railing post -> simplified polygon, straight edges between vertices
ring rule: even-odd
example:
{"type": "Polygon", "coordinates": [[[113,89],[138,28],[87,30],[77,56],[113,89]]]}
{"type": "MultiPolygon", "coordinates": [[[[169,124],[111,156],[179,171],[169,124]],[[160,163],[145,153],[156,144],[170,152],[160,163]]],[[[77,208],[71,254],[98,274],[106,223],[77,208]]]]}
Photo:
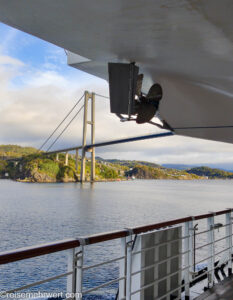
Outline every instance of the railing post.
{"type": "Polygon", "coordinates": [[[213,287],[214,283],[214,271],[215,255],[214,234],[214,216],[207,218],[207,225],[208,231],[207,235],[209,247],[208,245],[208,256],[210,256],[210,258],[208,260],[208,288],[213,287]]]}
{"type": "Polygon", "coordinates": [[[76,253],[76,295],[78,295],[79,296],[75,298],[77,299],[82,299],[82,293],[83,275],[83,262],[84,250],[84,246],[80,246],[79,250],[80,251],[76,253]]]}
{"type": "Polygon", "coordinates": [[[189,266],[190,264],[189,273],[190,271],[189,275],[191,280],[193,279],[194,265],[194,247],[193,249],[194,243],[193,244],[194,231],[193,220],[188,222],[189,224],[189,266]]]}
{"type": "Polygon", "coordinates": [[[131,234],[128,238],[127,236],[127,260],[126,277],[126,300],[131,300],[131,284],[132,280],[131,276],[132,270],[132,236],[131,234]]]}
{"type": "Polygon", "coordinates": [[[74,248],[72,249],[67,250],[68,252],[68,265],[67,272],[72,272],[72,274],[67,276],[67,293],[75,293],[75,281],[76,276],[75,263],[75,250],[74,248]]]}
{"type": "Polygon", "coordinates": [[[120,281],[119,284],[119,291],[118,298],[119,300],[127,298],[126,297],[126,282],[127,258],[127,248],[126,237],[122,238],[121,239],[121,256],[125,256],[125,258],[120,261],[120,270],[119,277],[125,277],[125,279],[120,281]]]}
{"type": "Polygon", "coordinates": [[[226,237],[227,235],[226,242],[226,248],[228,249],[227,254],[228,252],[228,276],[232,275],[232,213],[230,212],[228,213],[226,213],[226,224],[230,224],[226,226],[226,237]]]}
{"type": "Polygon", "coordinates": [[[189,240],[190,240],[190,226],[189,222],[186,222],[185,224],[184,233],[185,237],[184,242],[184,253],[185,251],[184,257],[185,269],[184,273],[185,285],[185,300],[191,299],[190,298],[190,285],[189,287],[190,281],[190,274],[189,272],[191,263],[190,260],[190,250],[191,252],[189,240]]]}

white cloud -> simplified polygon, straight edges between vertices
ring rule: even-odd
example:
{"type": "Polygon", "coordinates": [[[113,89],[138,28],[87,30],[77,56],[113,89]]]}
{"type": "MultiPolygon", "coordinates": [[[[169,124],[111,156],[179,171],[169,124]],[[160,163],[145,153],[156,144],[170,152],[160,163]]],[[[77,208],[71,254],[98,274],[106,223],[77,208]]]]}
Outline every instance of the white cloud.
{"type": "Polygon", "coordinates": [[[17,66],[23,66],[24,64],[24,63],[17,59],[13,58],[9,56],[4,55],[0,55],[0,65],[4,65],[17,66]]]}
{"type": "Polygon", "coordinates": [[[61,75],[54,70],[51,70],[41,71],[40,70],[36,72],[30,72],[24,80],[24,84],[27,86],[39,87],[50,86],[56,86],[69,89],[68,88],[68,81],[61,75]]]}
{"type": "Polygon", "coordinates": [[[18,33],[18,30],[15,29],[10,27],[7,27],[7,30],[3,32],[1,32],[2,38],[1,37],[0,52],[3,53],[7,53],[12,44],[12,43],[15,39],[18,33]]]}

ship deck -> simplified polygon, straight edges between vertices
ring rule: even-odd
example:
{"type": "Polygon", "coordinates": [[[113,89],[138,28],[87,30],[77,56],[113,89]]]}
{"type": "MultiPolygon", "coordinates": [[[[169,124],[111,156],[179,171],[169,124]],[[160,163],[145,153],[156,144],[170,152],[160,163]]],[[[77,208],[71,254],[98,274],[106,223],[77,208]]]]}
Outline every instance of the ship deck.
{"type": "MultiPolygon", "coordinates": [[[[152,224],[92,235],[21,248],[0,253],[0,266],[24,260],[59,252],[66,251],[67,257],[67,273],[54,273],[53,277],[40,277],[34,282],[30,282],[21,286],[17,286],[10,290],[0,290],[0,295],[8,297],[14,293],[65,277],[67,282],[66,294],[75,293],[81,299],[85,296],[97,299],[101,294],[103,299],[106,294],[118,295],[119,299],[135,299],[135,295],[141,299],[154,299],[161,300],[166,298],[193,299],[200,300],[204,299],[211,300],[233,300],[233,275],[224,279],[232,268],[233,255],[232,238],[232,209],[225,210],[152,224]],[[104,278],[97,284],[92,284],[89,274],[97,275],[103,268],[107,268],[108,272],[104,273],[104,278]],[[101,253],[109,253],[112,255],[96,255],[96,243],[101,247],[101,253]],[[203,288],[208,285],[213,286],[215,280],[221,282],[202,294],[203,288]],[[116,252],[112,253],[111,246],[115,240],[116,252]],[[203,250],[196,257],[196,252],[199,248],[203,250]],[[198,232],[195,231],[196,223],[199,227],[198,232]],[[91,257],[92,252],[95,256],[93,262],[91,257]],[[87,269],[92,273],[86,274],[87,269]],[[114,279],[111,275],[115,273],[114,279]],[[153,276],[158,273],[158,277],[153,276]],[[196,235],[198,239],[196,244],[196,235]]],[[[34,267],[33,263],[29,266],[34,267]]]]}
{"type": "Polygon", "coordinates": [[[232,300],[233,298],[233,274],[232,276],[227,278],[221,282],[217,284],[212,288],[207,291],[195,299],[198,300],[232,300]]]}

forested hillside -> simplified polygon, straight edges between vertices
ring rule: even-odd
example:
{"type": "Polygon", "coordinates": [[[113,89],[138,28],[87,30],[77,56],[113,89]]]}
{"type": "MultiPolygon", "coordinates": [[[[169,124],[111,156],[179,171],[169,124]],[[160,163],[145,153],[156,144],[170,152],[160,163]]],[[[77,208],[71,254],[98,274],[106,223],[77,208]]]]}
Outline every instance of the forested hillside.
{"type": "Polygon", "coordinates": [[[198,167],[192,168],[186,171],[189,173],[195,174],[199,176],[205,176],[211,179],[232,179],[233,177],[233,173],[231,172],[224,171],[219,169],[211,168],[203,166],[204,167],[198,167]]]}
{"type": "MultiPolygon", "coordinates": [[[[78,169],[76,169],[75,155],[70,153],[69,158],[68,165],[65,164],[65,154],[59,154],[59,159],[57,162],[55,154],[46,155],[45,153],[41,152],[34,148],[28,147],[21,147],[17,145],[0,145],[0,178],[8,178],[21,181],[32,182],[75,182],[80,180],[81,159],[78,162],[78,169]],[[16,162],[13,158],[19,159],[16,162]]],[[[170,168],[166,168],[151,162],[131,160],[105,159],[98,157],[96,159],[96,180],[99,181],[122,180],[131,179],[168,179],[179,180],[202,179],[210,178],[211,179],[222,179],[233,178],[233,173],[224,171],[217,169],[213,169],[206,167],[198,167],[187,170],[179,170],[170,168]]],[[[90,180],[91,168],[90,162],[87,158],[86,171],[86,180],[90,180]]]]}
{"type": "Polygon", "coordinates": [[[38,152],[38,150],[34,148],[30,147],[23,147],[16,145],[0,145],[0,156],[1,158],[14,157],[19,157],[29,155],[38,152]]]}

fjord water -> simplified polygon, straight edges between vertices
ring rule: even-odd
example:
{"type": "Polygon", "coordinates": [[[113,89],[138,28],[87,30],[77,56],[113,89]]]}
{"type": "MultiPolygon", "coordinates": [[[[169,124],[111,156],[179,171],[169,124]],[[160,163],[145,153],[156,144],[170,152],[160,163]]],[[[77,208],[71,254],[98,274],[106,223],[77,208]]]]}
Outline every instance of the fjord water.
{"type": "MultiPolygon", "coordinates": [[[[199,180],[194,181],[150,180],[142,180],[87,184],[82,185],[74,183],[41,184],[21,183],[8,180],[0,180],[0,235],[1,239],[0,250],[3,251],[68,238],[81,236],[162,221],[224,209],[232,206],[233,192],[233,182],[229,180],[199,180]]],[[[0,290],[7,290],[45,278],[66,272],[67,252],[63,252],[0,266],[0,290]]],[[[85,263],[89,264],[103,261],[118,254],[119,248],[119,242],[107,242],[105,248],[100,244],[91,246],[85,263]]],[[[97,285],[112,279],[116,278],[117,266],[101,268],[96,274],[90,271],[85,275],[85,285],[88,287],[97,285]]],[[[29,289],[35,291],[41,291],[60,292],[65,290],[65,278],[29,289]]],[[[104,295],[108,293],[111,300],[117,286],[113,285],[106,289],[104,295]]],[[[100,294],[95,298],[85,298],[88,299],[102,299],[100,294]]]]}

